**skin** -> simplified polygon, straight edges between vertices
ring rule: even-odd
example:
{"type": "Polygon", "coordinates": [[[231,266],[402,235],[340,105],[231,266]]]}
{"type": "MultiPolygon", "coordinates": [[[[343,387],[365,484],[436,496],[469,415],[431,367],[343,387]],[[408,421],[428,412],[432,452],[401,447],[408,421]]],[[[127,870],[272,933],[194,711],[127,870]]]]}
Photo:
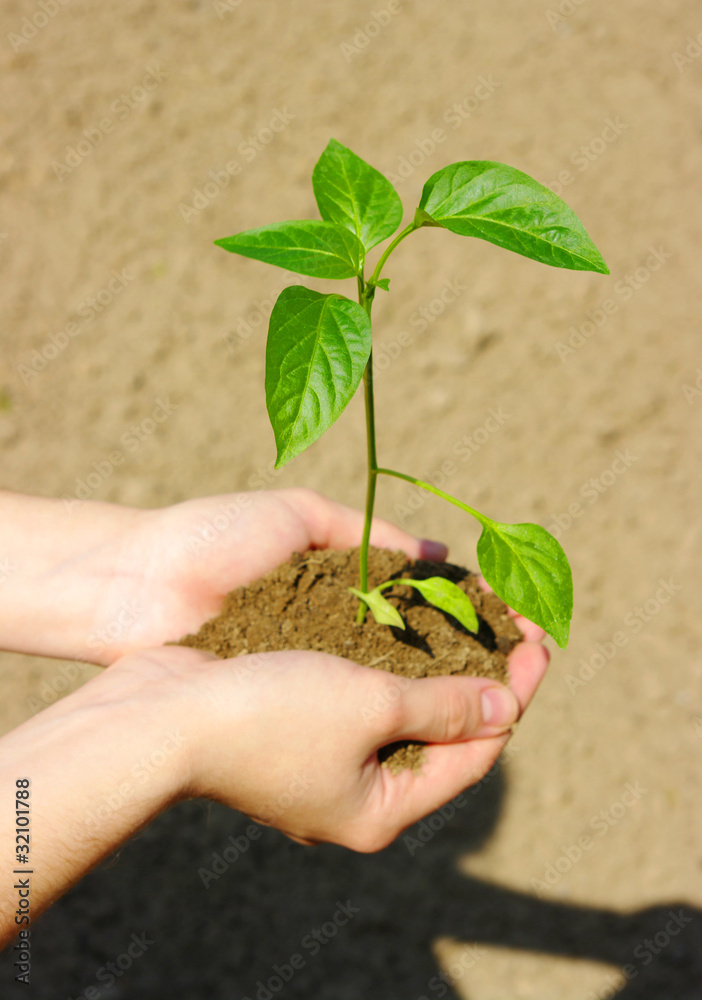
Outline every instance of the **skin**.
{"type": "MultiPolygon", "coordinates": [[[[410,681],[322,653],[288,651],[221,660],[201,651],[163,645],[193,631],[218,612],[224,594],[263,575],[299,550],[359,544],[363,515],[305,489],[205,498],[150,512],[93,502],[70,506],[58,501],[0,493],[0,555],[6,560],[0,647],[18,652],[85,660],[110,668],[0,739],[0,946],[17,934],[16,848],[13,800],[16,778],[31,778],[31,915],[33,920],[102,859],[167,807],[195,795],[222,802],[307,844],[334,842],[362,852],[377,851],[392,842],[402,831],[482,778],[491,768],[545,673],[548,660],[540,628],[514,615],[527,640],[511,653],[509,689],[483,678],[439,677],[410,681]],[[427,762],[419,776],[406,771],[395,777],[378,763],[377,749],[402,737],[427,741],[427,762]]],[[[441,560],[447,555],[444,545],[415,538],[378,519],[370,539],[374,545],[404,550],[409,556],[441,560]]]]}

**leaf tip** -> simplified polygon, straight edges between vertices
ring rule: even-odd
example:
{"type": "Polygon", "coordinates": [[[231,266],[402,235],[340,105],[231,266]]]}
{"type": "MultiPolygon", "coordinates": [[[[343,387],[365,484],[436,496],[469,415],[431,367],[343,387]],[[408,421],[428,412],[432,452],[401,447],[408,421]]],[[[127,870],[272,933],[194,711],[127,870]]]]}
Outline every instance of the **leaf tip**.
{"type": "Polygon", "coordinates": [[[566,626],[564,630],[560,630],[552,636],[556,642],[559,648],[563,649],[567,648],[569,641],[569,628],[566,626]]]}

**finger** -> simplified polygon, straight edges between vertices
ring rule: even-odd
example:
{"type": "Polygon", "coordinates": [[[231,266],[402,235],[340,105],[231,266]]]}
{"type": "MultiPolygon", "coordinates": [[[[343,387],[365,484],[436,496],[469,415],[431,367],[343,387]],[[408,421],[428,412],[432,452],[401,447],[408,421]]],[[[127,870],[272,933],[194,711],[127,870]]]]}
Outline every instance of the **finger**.
{"type": "MultiPolygon", "coordinates": [[[[342,549],[357,545],[362,541],[364,515],[359,511],[331,500],[313,491],[304,490],[279,491],[286,494],[286,499],[303,519],[309,532],[310,543],[313,547],[342,549]]],[[[402,550],[411,558],[419,558],[436,561],[444,561],[449,550],[442,543],[417,538],[381,518],[373,518],[370,539],[372,545],[393,550],[402,550]]]]}
{"type": "Polygon", "coordinates": [[[518,615],[510,609],[510,615],[513,619],[515,624],[523,634],[526,642],[541,642],[546,635],[545,630],[528,619],[523,616],[518,615]]]}
{"type": "Polygon", "coordinates": [[[386,768],[380,768],[378,794],[382,796],[381,812],[396,824],[398,833],[448,802],[469,787],[480,781],[491,769],[509,738],[509,733],[491,738],[453,744],[435,745],[426,748],[426,759],[419,774],[406,770],[395,776],[386,768]]]}
{"type": "Polygon", "coordinates": [[[402,689],[393,718],[382,735],[380,745],[402,739],[416,739],[432,743],[452,743],[478,737],[492,736],[502,733],[516,721],[520,712],[519,702],[510,689],[487,678],[445,676],[416,679],[402,689]]]}
{"type": "Polygon", "coordinates": [[[550,657],[549,651],[540,642],[524,642],[517,645],[508,658],[508,670],[510,678],[510,688],[514,694],[520,706],[521,712],[524,711],[534,696],[547,670],[550,657]]]}

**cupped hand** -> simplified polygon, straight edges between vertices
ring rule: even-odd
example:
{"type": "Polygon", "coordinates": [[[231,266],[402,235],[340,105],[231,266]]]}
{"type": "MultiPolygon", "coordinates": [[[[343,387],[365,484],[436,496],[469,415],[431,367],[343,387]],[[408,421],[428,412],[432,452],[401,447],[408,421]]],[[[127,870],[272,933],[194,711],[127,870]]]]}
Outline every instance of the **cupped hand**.
{"type": "MultiPolygon", "coordinates": [[[[345,548],[360,544],[364,515],[305,488],[265,492],[231,494],[192,500],[159,510],[137,512],[121,542],[119,554],[99,607],[93,628],[95,661],[107,666],[126,653],[180,639],[217,614],[227,592],[262,576],[290,558],[293,552],[316,548],[345,548]]],[[[404,551],[411,558],[444,560],[447,550],[443,544],[417,539],[382,519],[374,519],[371,535],[372,545],[404,551]]]]}
{"type": "Polygon", "coordinates": [[[155,699],[161,698],[180,728],[186,725],[186,758],[182,765],[178,797],[201,796],[220,801],[305,843],[332,842],[365,852],[384,848],[406,828],[485,776],[504,747],[513,726],[532,698],[549,663],[541,629],[514,615],[527,640],[516,647],[509,659],[510,688],[487,679],[451,676],[409,680],[323,653],[294,651],[247,655],[224,661],[192,648],[173,647],[154,649],[124,658],[91,684],[115,682],[130,676],[137,683],[152,683],[155,699]],[[426,741],[426,761],[420,773],[404,771],[396,775],[379,764],[378,749],[401,739],[426,741]]]}

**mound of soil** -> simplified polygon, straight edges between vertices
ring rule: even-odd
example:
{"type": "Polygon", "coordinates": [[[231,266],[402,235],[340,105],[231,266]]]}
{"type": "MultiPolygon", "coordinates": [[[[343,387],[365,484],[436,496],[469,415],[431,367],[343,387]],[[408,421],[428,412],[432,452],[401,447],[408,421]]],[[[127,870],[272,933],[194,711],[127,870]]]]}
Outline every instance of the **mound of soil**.
{"type": "MultiPolygon", "coordinates": [[[[228,593],[220,615],[206,622],[196,635],[185,636],[178,644],[205,650],[225,659],[251,653],[291,649],[323,651],[368,666],[412,678],[454,674],[490,677],[504,683],[507,679],[506,658],[523,637],[500,599],[479,589],[476,575],[457,565],[408,559],[404,553],[371,548],[369,555],[369,579],[372,586],[393,578],[409,577],[419,579],[442,575],[466,591],[477,611],[480,625],[477,635],[466,630],[455,618],[429,605],[415,589],[400,584],[383,593],[397,608],[405,621],[405,630],[376,624],[369,610],[363,625],[355,622],[358,600],[346,588],[358,585],[359,548],[344,550],[316,550],[293,554],[290,560],[259,580],[228,593]]],[[[405,743],[386,748],[381,755],[384,765],[396,771],[406,767],[419,770],[423,756],[421,745],[405,743]]]]}

